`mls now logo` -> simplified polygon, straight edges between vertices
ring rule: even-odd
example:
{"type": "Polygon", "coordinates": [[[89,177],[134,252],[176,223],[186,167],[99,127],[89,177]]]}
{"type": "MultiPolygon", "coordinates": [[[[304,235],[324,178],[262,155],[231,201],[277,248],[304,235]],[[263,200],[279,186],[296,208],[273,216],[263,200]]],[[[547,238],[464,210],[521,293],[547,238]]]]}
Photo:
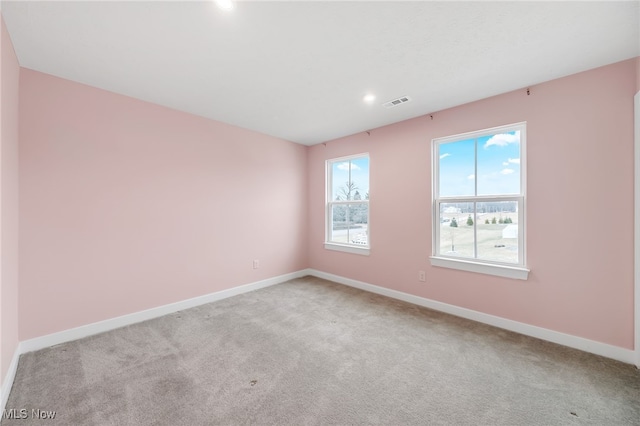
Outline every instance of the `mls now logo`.
{"type": "Polygon", "coordinates": [[[43,410],[39,409],[31,409],[30,411],[26,409],[17,409],[3,409],[2,419],[16,419],[18,420],[31,418],[32,419],[54,419],[56,415],[56,411],[43,410]]]}

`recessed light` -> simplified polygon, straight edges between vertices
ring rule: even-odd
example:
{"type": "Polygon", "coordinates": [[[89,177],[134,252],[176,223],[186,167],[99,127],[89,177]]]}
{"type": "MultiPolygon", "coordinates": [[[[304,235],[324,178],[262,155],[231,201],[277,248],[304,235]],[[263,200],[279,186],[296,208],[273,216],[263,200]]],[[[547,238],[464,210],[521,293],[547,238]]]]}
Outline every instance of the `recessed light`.
{"type": "Polygon", "coordinates": [[[230,10],[234,9],[234,4],[233,0],[215,0],[216,5],[221,9],[224,10],[230,10]]]}
{"type": "Polygon", "coordinates": [[[375,95],[371,94],[367,94],[363,97],[363,101],[367,103],[372,103],[376,99],[375,95]]]}

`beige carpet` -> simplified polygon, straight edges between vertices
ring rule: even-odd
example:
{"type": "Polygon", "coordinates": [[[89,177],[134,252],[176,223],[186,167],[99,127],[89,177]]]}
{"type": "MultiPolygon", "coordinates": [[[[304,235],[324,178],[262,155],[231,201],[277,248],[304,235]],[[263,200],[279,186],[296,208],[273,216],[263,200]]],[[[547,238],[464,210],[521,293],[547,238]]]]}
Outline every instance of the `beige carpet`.
{"type": "Polygon", "coordinates": [[[390,425],[623,425],[640,424],[640,372],[632,366],[314,278],[307,277],[22,356],[7,406],[20,419],[3,420],[2,425],[261,425],[385,424],[390,425]],[[56,412],[54,419],[33,419],[38,410],[56,412]]]}

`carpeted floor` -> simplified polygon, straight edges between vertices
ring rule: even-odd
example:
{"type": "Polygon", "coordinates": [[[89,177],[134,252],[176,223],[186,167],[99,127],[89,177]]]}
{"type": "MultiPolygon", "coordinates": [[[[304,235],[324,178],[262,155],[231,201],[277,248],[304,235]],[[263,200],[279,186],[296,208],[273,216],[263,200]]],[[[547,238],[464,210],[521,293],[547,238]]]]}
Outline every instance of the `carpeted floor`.
{"type": "Polygon", "coordinates": [[[306,277],[95,336],[22,355],[7,406],[18,419],[2,421],[2,425],[248,425],[325,425],[329,424],[444,425],[640,425],[640,372],[633,366],[310,277],[306,277]],[[36,420],[34,410],[55,411],[55,419],[36,420]]]}

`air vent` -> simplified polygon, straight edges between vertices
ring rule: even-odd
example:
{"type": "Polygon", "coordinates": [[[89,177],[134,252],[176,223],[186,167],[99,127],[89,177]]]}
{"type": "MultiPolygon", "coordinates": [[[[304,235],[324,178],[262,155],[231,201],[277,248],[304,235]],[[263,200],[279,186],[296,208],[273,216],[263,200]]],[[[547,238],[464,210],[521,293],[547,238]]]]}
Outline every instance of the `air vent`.
{"type": "Polygon", "coordinates": [[[394,99],[383,104],[383,106],[387,108],[391,108],[402,104],[410,101],[411,100],[408,96],[404,96],[396,99],[394,99]]]}

